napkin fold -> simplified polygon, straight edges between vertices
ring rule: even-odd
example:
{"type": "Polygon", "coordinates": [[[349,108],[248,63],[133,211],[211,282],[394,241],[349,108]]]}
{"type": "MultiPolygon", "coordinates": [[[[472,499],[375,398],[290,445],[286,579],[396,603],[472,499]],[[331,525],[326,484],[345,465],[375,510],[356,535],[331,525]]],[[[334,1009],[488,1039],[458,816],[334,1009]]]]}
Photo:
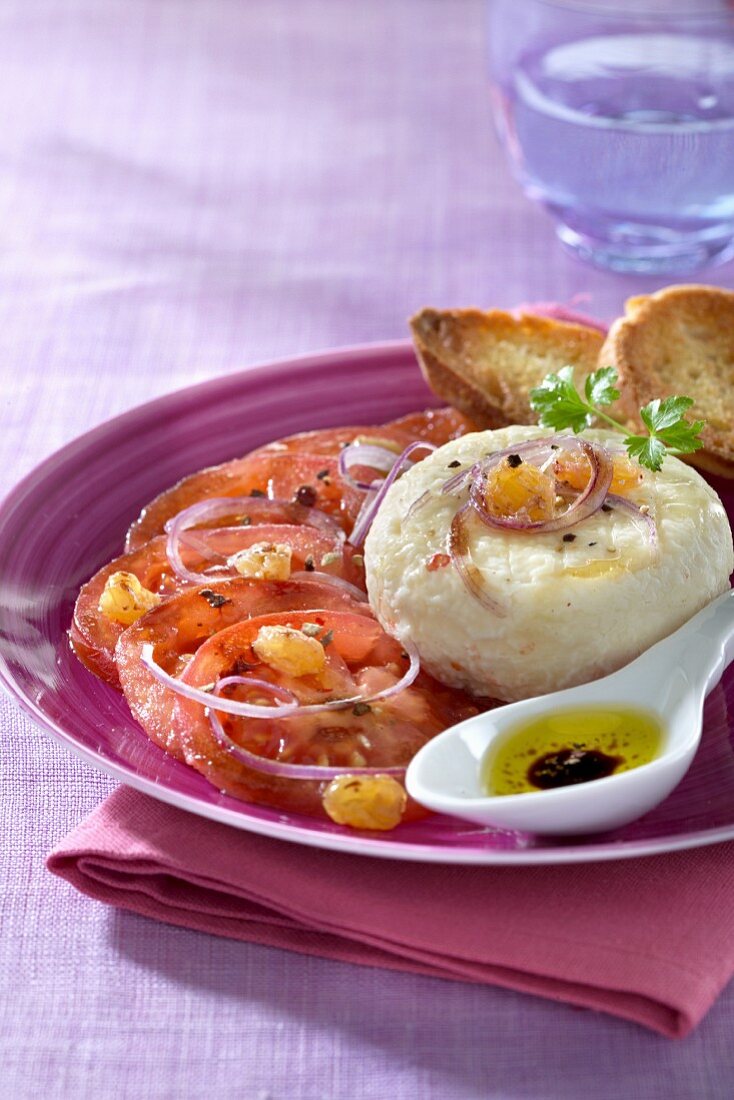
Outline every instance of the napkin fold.
{"type": "Polygon", "coordinates": [[[549,866],[481,867],[408,863],[321,850],[248,833],[195,816],[123,787],[101,805],[49,855],[47,867],[88,896],[139,914],[208,933],[350,962],[511,988],[621,1016],[674,1038],[684,1036],[701,1020],[734,971],[734,843],[633,860],[549,866]]]}

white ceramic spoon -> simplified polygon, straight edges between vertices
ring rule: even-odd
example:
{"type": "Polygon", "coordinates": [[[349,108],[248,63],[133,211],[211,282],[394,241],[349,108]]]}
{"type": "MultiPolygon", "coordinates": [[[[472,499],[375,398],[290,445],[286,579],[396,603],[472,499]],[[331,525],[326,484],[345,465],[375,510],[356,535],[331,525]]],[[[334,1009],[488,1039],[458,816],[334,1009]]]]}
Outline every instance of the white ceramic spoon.
{"type": "Polygon", "coordinates": [[[734,589],[709,604],[680,629],[616,673],[586,685],[500,707],[451,727],[423,747],[410,764],[405,781],[410,795],[430,809],[478,822],[521,831],[558,835],[582,834],[615,828],[636,819],[662,801],[680,781],[695,755],[701,736],[703,701],[734,657],[734,589]],[[660,756],[642,766],[585,783],[512,795],[488,796],[482,786],[482,763],[493,741],[512,728],[547,714],[592,708],[637,708],[657,716],[665,732],[660,756]]]}

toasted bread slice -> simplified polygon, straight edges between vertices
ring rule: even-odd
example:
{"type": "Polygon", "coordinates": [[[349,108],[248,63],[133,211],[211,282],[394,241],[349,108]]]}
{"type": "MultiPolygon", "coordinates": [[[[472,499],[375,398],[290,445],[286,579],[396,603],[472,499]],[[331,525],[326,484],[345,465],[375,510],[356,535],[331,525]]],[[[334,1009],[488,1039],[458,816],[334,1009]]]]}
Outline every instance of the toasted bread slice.
{"type": "Polygon", "coordinates": [[[639,409],[652,400],[674,394],[689,395],[694,401],[690,417],[705,419],[707,423],[702,433],[705,448],[685,458],[709,472],[734,478],[734,293],[714,287],[690,285],[668,287],[652,295],[632,298],[626,302],[626,315],[613,323],[600,355],[599,364],[617,367],[621,397],[616,408],[632,423],[640,424],[639,409]]]}
{"type": "Polygon", "coordinates": [[[595,369],[604,338],[598,329],[525,313],[518,316],[499,310],[485,312],[475,309],[441,311],[424,308],[410,321],[420,365],[428,383],[435,392],[483,428],[496,428],[510,424],[531,424],[537,422],[537,416],[530,407],[529,393],[548,374],[568,365],[574,368],[577,385],[582,385],[585,377],[595,369]]]}

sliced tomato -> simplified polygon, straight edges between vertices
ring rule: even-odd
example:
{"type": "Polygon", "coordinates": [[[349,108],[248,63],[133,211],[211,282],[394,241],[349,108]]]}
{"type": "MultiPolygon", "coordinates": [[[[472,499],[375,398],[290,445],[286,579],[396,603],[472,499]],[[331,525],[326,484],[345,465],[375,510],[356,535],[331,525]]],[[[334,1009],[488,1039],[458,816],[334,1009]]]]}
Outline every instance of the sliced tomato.
{"type": "Polygon", "coordinates": [[[128,549],[133,549],[160,533],[169,519],[194,503],[213,497],[244,497],[250,495],[262,495],[287,502],[299,502],[317,508],[336,518],[346,530],[350,531],[364,495],[343,482],[338,473],[336,459],[330,463],[321,455],[279,452],[261,452],[195,473],[154,499],[144,510],[128,531],[126,544],[128,549]]]}
{"type": "MultiPolygon", "coordinates": [[[[236,577],[238,572],[227,565],[227,558],[258,543],[264,542],[284,544],[292,548],[291,571],[322,573],[345,581],[364,591],[364,568],[361,556],[354,562],[355,550],[311,527],[286,524],[255,524],[245,527],[193,530],[183,533],[181,553],[184,566],[193,573],[201,573],[201,583],[212,583],[236,577]]],[[[119,571],[133,573],[144,587],[167,599],[190,587],[197,582],[177,577],[166,556],[166,536],[159,536],[135,550],[115,559],[96,573],[82,588],[76,602],[70,640],[76,654],[88,670],[118,688],[119,678],[114,657],[115,645],[126,627],[103,614],[99,609],[100,597],[110,576],[119,571]]]]}
{"type": "MultiPolygon", "coordinates": [[[[375,619],[333,609],[261,616],[221,631],[200,647],[182,674],[184,682],[201,688],[229,675],[251,676],[291,691],[304,704],[375,693],[398,682],[408,667],[408,658],[399,642],[384,632],[375,619]],[[252,645],[262,627],[282,625],[300,629],[305,622],[318,625],[328,639],[325,677],[286,675],[260,660],[252,645]]],[[[354,767],[392,768],[406,766],[421,746],[449,725],[479,712],[477,703],[463,693],[443,687],[422,671],[412,685],[393,696],[368,705],[281,718],[242,718],[218,711],[225,732],[235,743],[257,755],[273,760],[343,768],[346,774],[354,767]]],[[[325,780],[291,779],[264,773],[238,759],[216,735],[203,706],[179,696],[175,711],[177,732],[187,761],[219,788],[238,798],[286,810],[324,817],[322,798],[325,780]]],[[[236,685],[224,689],[229,697],[252,701],[247,686],[236,685]]],[[[425,813],[413,803],[405,813],[408,819],[425,813]]]]}
{"type": "MultiPolygon", "coordinates": [[[[244,496],[263,493],[272,499],[309,503],[335,517],[349,534],[363,501],[363,494],[345,483],[338,473],[338,456],[343,447],[357,440],[385,446],[398,454],[412,442],[422,440],[439,445],[474,427],[467,419],[452,409],[417,412],[387,425],[355,426],[302,433],[270,443],[246,456],[192,474],[158,496],[143,510],[128,532],[126,546],[129,551],[136,548],[162,532],[167,520],[192,504],[211,497],[244,496]]],[[[366,470],[355,471],[360,479],[369,481],[366,470]]]]}
{"type": "Polygon", "coordinates": [[[76,601],[70,637],[71,644],[77,656],[90,671],[115,687],[119,687],[119,679],[114,659],[115,645],[126,627],[99,612],[99,601],[108,579],[115,572],[122,571],[134,574],[145,588],[167,598],[191,584],[176,577],[165,554],[166,537],[160,536],[136,550],[114,559],[97,572],[81,589],[76,601]]]}
{"type": "Polygon", "coordinates": [[[366,592],[363,558],[353,547],[311,527],[285,524],[255,524],[246,526],[187,530],[182,533],[180,547],[183,563],[188,571],[203,573],[202,582],[209,577],[213,580],[231,579],[237,576],[237,571],[226,563],[230,557],[257,544],[285,545],[291,549],[291,572],[316,572],[342,579],[366,592]]]}
{"type": "Polygon", "coordinates": [[[371,615],[368,604],[356,601],[333,585],[313,580],[275,582],[240,578],[233,580],[192,587],[150,611],[121,633],[115,651],[115,660],[121,684],[132,713],[155,743],[179,759],[183,758],[173,720],[175,694],[153,676],[140,660],[144,644],[153,644],[155,661],[170,675],[179,675],[202,644],[221,630],[254,616],[293,609],[336,608],[358,615],[371,615]]]}
{"type": "Polygon", "coordinates": [[[476,424],[452,407],[439,409],[431,409],[409,414],[385,425],[385,429],[407,435],[412,439],[426,440],[438,447],[465,434],[479,430],[476,424]]]}
{"type": "MultiPolygon", "coordinates": [[[[357,439],[365,437],[376,437],[381,431],[381,426],[370,426],[360,425],[316,430],[300,433],[269,443],[253,452],[254,455],[280,453],[305,453],[335,458],[343,448],[357,439]]],[[[399,444],[401,450],[412,441],[410,436],[403,432],[390,430],[384,435],[388,442],[399,444]]]]}

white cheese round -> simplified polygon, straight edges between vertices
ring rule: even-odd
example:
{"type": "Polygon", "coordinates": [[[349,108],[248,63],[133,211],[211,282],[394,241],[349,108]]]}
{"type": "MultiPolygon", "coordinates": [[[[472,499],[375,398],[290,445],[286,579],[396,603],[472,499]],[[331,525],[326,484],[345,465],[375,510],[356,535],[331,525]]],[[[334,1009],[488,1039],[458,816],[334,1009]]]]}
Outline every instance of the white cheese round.
{"type": "MultiPolygon", "coordinates": [[[[447,479],[489,454],[525,440],[550,436],[544,428],[516,426],[491,432],[473,433],[445,445],[403,475],[388,492],[365,542],[365,564],[370,601],[383,626],[402,640],[410,639],[417,648],[424,668],[444,683],[505,701],[513,701],[583,683],[613,672],[679,627],[727,587],[734,563],[730,526],[718,496],[694,469],[669,456],[658,474],[646,471],[642,483],[629,497],[653,516],[658,537],[651,541],[644,521],[619,507],[599,512],[566,531],[539,533],[489,529],[473,516],[470,525],[470,555],[498,609],[490,612],[467,589],[454,566],[445,559],[451,520],[468,497],[465,489],[458,497],[440,493],[447,479]],[[426,493],[420,508],[410,507],[426,493]]],[[[619,446],[619,434],[588,430],[582,437],[619,446]]]]}

